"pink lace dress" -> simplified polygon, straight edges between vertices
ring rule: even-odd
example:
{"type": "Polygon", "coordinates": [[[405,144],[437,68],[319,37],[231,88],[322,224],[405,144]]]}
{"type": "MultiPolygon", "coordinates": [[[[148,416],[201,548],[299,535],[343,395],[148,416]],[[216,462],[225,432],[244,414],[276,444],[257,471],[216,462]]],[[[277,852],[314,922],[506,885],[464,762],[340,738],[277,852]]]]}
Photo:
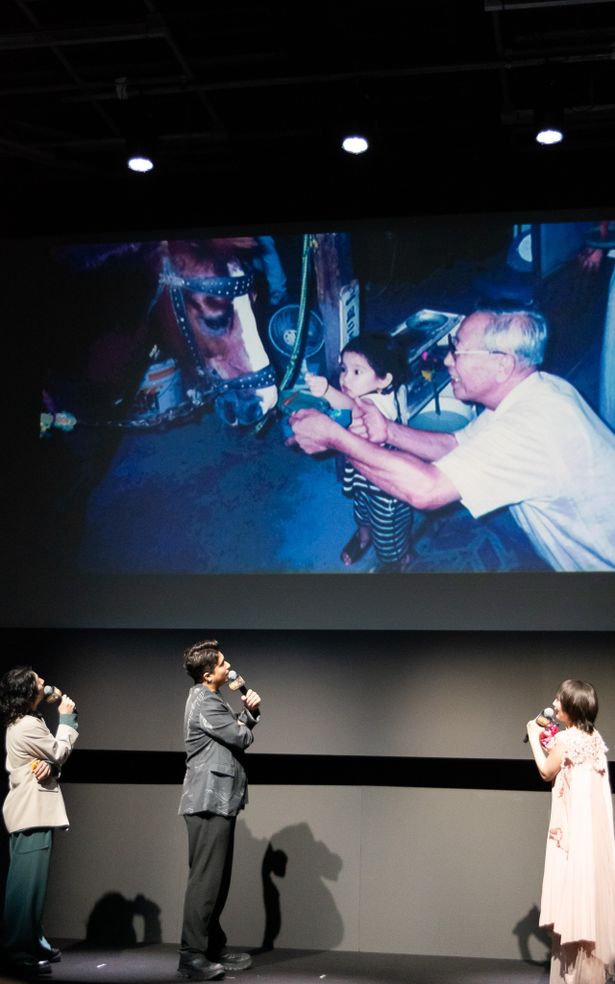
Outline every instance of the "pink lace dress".
{"type": "MultiPolygon", "coordinates": [[[[541,903],[540,926],[551,926],[556,937],[556,946],[572,952],[571,943],[589,959],[601,964],[604,980],[604,967],[612,974],[615,960],[615,844],[612,803],[605,744],[597,731],[590,736],[574,727],[556,735],[555,742],[562,751],[562,766],[553,783],[550,821],[547,844],[541,903]]],[[[583,977],[562,975],[561,980],[583,980],[583,977]]]]}

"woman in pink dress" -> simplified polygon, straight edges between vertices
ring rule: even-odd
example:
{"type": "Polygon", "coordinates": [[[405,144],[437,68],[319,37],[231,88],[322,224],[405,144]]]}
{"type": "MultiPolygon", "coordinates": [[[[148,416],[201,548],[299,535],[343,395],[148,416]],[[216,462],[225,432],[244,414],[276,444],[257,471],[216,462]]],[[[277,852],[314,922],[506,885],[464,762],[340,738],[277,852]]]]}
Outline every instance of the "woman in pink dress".
{"type": "Polygon", "coordinates": [[[551,808],[541,902],[540,925],[551,927],[553,934],[550,984],[604,984],[607,974],[615,973],[615,844],[612,802],[605,745],[594,725],[598,710],[597,694],[591,684],[577,680],[565,680],[560,686],[553,704],[557,719],[565,727],[553,737],[541,742],[542,730],[535,720],[527,723],[527,731],[534,758],[542,778],[553,783],[551,808]]]}

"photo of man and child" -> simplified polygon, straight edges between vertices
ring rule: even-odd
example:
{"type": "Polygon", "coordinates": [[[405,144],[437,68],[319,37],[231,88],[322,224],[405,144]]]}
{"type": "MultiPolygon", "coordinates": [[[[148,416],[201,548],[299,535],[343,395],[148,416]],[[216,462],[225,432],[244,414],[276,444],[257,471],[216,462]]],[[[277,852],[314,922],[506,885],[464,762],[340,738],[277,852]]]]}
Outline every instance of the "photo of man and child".
{"type": "Polygon", "coordinates": [[[362,225],[322,232],[277,230],[218,238],[194,230],[135,243],[37,243],[39,279],[46,287],[44,384],[38,452],[44,465],[46,507],[31,531],[31,550],[44,548],[70,571],[103,574],[318,573],[385,573],[615,570],[615,293],[615,220],[516,222],[509,216],[476,216],[362,225]]]}

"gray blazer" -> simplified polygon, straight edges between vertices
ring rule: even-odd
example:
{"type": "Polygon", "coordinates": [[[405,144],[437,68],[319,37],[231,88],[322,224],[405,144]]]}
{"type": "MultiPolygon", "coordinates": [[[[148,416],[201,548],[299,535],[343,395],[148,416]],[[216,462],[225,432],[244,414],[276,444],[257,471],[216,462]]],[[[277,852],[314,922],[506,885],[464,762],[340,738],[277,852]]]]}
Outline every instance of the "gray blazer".
{"type": "Polygon", "coordinates": [[[220,695],[211,691],[205,686],[200,684],[191,688],[186,704],[184,720],[184,736],[186,752],[186,770],[178,814],[211,813],[224,816],[236,816],[247,801],[247,780],[241,753],[253,743],[252,729],[258,720],[246,709],[237,715],[220,695]]]}

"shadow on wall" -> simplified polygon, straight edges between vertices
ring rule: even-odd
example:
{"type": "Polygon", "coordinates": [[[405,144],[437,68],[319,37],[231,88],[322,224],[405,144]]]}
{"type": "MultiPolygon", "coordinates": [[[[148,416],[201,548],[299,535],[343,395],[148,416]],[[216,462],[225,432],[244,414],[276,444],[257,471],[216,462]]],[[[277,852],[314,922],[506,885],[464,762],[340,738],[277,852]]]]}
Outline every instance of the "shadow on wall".
{"type": "Polygon", "coordinates": [[[236,903],[240,908],[234,915],[235,920],[256,918],[255,927],[263,943],[251,952],[272,951],[276,946],[298,949],[327,950],[335,948],[343,939],[344,926],[333,896],[324,881],[337,881],[342,867],[342,860],[322,842],[316,840],[308,824],[304,822],[284,827],[267,838],[254,837],[242,818],[237,825],[234,869],[242,871],[243,889],[236,903]]]}
{"type": "Polygon", "coordinates": [[[520,955],[523,961],[530,964],[548,967],[550,963],[551,941],[551,934],[546,928],[539,926],[539,908],[534,904],[525,916],[515,925],[512,933],[518,937],[520,955]],[[542,960],[532,958],[530,950],[530,941],[533,937],[548,950],[542,960]]]}
{"type": "Polygon", "coordinates": [[[261,950],[270,952],[274,947],[274,943],[279,934],[281,927],[281,916],[280,893],[271,875],[281,878],[285,877],[288,858],[284,851],[272,848],[271,841],[267,847],[263,860],[261,870],[263,897],[265,912],[265,925],[261,950]]]}
{"type": "MultiPolygon", "coordinates": [[[[341,942],[344,930],[343,923],[332,895],[324,881],[337,881],[342,865],[340,857],[332,852],[322,841],[317,841],[307,823],[303,822],[288,826],[273,834],[267,849],[272,863],[280,863],[284,857],[284,887],[279,890],[277,902],[277,915],[271,910],[267,914],[272,921],[269,936],[273,927],[273,919],[277,917],[277,929],[274,940],[281,932],[284,946],[302,945],[330,950],[341,942]],[[306,925],[312,925],[315,939],[305,940],[306,925]],[[317,927],[314,927],[313,913],[318,913],[317,927]]],[[[273,947],[273,938],[268,940],[273,947]]],[[[271,872],[278,874],[272,866],[271,872]]]]}
{"type": "Polygon", "coordinates": [[[100,947],[121,949],[161,943],[162,939],[160,916],[160,909],[153,901],[138,893],[133,900],[126,899],[120,892],[110,892],[101,897],[92,910],[87,922],[86,945],[100,947]],[[138,934],[135,927],[135,918],[142,920],[143,930],[142,934],[138,934]]]}

